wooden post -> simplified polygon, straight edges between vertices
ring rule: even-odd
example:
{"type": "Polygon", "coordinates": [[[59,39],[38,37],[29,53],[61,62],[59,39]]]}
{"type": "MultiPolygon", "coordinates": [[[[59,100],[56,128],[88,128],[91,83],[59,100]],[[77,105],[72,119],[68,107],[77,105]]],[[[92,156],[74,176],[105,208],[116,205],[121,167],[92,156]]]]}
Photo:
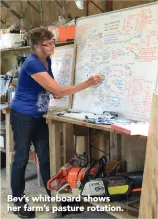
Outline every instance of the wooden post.
{"type": "Polygon", "coordinates": [[[140,205],[139,214],[139,218],[158,218],[158,93],[155,93],[153,96],[152,106],[150,122],[148,139],[147,142],[146,154],[144,171],[142,189],[140,205]]]}
{"type": "Polygon", "coordinates": [[[13,148],[13,134],[10,124],[10,110],[5,110],[5,113],[4,111],[6,118],[6,180],[9,187],[10,187],[10,183],[11,171],[11,165],[13,161],[13,155],[12,157],[14,149],[13,148]]]}
{"type": "Polygon", "coordinates": [[[70,161],[73,157],[74,153],[73,155],[74,149],[74,137],[73,128],[73,124],[64,123],[63,126],[63,146],[64,154],[63,152],[64,156],[64,165],[66,162],[70,162],[70,161]]]}
{"type": "Polygon", "coordinates": [[[122,155],[121,140],[121,135],[114,132],[110,132],[110,159],[113,160],[118,160],[118,161],[122,160],[122,155]]]}
{"type": "Polygon", "coordinates": [[[105,12],[108,12],[113,10],[113,0],[105,0],[105,12]]]}
{"type": "Polygon", "coordinates": [[[49,129],[49,144],[50,160],[50,177],[54,176],[57,173],[61,166],[61,161],[60,156],[61,158],[60,147],[60,123],[58,122],[53,123],[52,121],[48,119],[47,121],[49,129]]]}

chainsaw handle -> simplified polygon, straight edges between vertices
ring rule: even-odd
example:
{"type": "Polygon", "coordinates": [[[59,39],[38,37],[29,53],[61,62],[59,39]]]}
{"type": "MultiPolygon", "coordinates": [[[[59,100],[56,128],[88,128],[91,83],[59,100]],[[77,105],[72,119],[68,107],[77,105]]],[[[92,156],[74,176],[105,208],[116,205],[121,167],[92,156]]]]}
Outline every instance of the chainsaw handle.
{"type": "Polygon", "coordinates": [[[117,163],[113,168],[110,173],[110,176],[116,176],[117,168],[120,167],[121,163],[121,161],[117,163]]]}
{"type": "Polygon", "coordinates": [[[51,184],[52,182],[62,177],[62,171],[61,171],[56,175],[52,177],[52,178],[47,181],[47,189],[50,190],[55,190],[59,187],[57,186],[53,186],[52,188],[51,184]]]}
{"type": "Polygon", "coordinates": [[[90,173],[90,171],[97,162],[93,160],[89,167],[87,169],[84,176],[80,186],[81,190],[82,189],[86,182],[87,182],[89,173],[90,173]]]}
{"type": "Polygon", "coordinates": [[[101,177],[101,173],[105,178],[106,176],[105,167],[107,163],[107,158],[104,156],[103,156],[97,161],[99,162],[99,166],[97,170],[93,175],[94,180],[95,179],[99,177],[101,177]]]}

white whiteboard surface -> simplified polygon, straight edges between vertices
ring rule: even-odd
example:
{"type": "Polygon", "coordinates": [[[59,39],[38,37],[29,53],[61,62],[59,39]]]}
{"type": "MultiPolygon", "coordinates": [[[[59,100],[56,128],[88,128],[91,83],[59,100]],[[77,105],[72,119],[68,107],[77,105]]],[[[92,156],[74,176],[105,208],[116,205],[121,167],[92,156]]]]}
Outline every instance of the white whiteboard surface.
{"type": "MultiPolygon", "coordinates": [[[[57,82],[60,86],[68,86],[73,84],[74,70],[75,51],[75,46],[73,45],[66,45],[68,46],[63,46],[55,48],[55,52],[54,53],[51,57],[52,64],[51,66],[54,77],[57,82]]],[[[67,109],[71,108],[72,104],[72,97],[70,96],[64,96],[63,98],[59,99],[54,99],[52,95],[51,96],[50,102],[49,104],[49,108],[67,109]]]]}
{"type": "Polygon", "coordinates": [[[89,88],[74,95],[73,105],[73,109],[81,111],[100,114],[104,111],[114,111],[128,118],[140,121],[149,120],[153,92],[155,91],[158,71],[158,3],[154,4],[150,4],[119,11],[115,11],[111,13],[106,13],[77,20],[76,29],[76,36],[77,52],[75,78],[75,83],[79,83],[87,79],[91,74],[100,73],[104,75],[106,79],[99,86],[89,88]]]}

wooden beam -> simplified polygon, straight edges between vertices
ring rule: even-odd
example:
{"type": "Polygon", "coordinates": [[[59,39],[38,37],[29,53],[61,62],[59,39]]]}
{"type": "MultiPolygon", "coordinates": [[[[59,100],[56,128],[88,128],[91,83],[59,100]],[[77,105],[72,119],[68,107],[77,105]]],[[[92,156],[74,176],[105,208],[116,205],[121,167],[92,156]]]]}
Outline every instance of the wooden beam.
{"type": "Polygon", "coordinates": [[[88,16],[89,10],[88,11],[89,0],[85,0],[87,1],[84,1],[84,16],[88,16]]]}
{"type": "Polygon", "coordinates": [[[30,1],[27,1],[27,2],[39,15],[41,13],[39,9],[34,6],[30,1]]]}
{"type": "Polygon", "coordinates": [[[1,18],[1,23],[5,24],[3,23],[5,23],[1,18]]]}
{"type": "Polygon", "coordinates": [[[55,0],[56,4],[61,8],[63,9],[63,7],[61,3],[57,0],[55,0]]]}
{"type": "Polygon", "coordinates": [[[1,0],[0,0],[1,4],[5,7],[9,9],[10,7],[9,6],[5,1],[1,0]]]}
{"type": "Polygon", "coordinates": [[[113,0],[105,0],[105,12],[113,11],[113,0]]]}
{"type": "Polygon", "coordinates": [[[105,11],[101,8],[91,0],[89,1],[94,5],[102,12],[103,12],[105,11]]]}
{"type": "Polygon", "coordinates": [[[6,8],[19,19],[21,19],[21,17],[15,10],[11,9],[9,5],[3,0],[0,0],[1,4],[6,8]]]}
{"type": "Polygon", "coordinates": [[[139,214],[139,218],[158,218],[158,163],[157,159],[158,153],[158,115],[157,111],[158,107],[158,93],[155,93],[153,96],[151,114],[149,130],[149,133],[147,143],[146,154],[144,171],[142,189],[141,197],[139,214]]]}

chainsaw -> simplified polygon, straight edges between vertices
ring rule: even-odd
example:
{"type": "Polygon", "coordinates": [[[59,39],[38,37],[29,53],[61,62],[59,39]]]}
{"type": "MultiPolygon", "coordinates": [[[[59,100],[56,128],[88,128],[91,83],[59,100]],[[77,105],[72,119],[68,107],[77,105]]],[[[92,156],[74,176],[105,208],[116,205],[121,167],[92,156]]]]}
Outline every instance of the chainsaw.
{"type": "Polygon", "coordinates": [[[110,200],[115,200],[129,197],[132,193],[133,189],[137,186],[135,182],[137,179],[133,177],[135,180],[132,179],[132,173],[129,178],[128,174],[124,175],[118,175],[118,171],[122,162],[116,162],[112,161],[108,163],[106,157],[104,156],[97,161],[92,161],[88,167],[77,166],[72,162],[65,164],[59,171],[57,175],[56,175],[47,182],[47,190],[56,190],[57,193],[60,194],[67,192],[75,195],[79,194],[82,196],[105,196],[110,197],[110,200]],[[52,187],[53,182],[56,184],[52,187]],[[98,163],[98,167],[95,167],[97,163],[98,163]]]}
{"type": "Polygon", "coordinates": [[[95,171],[96,173],[96,168],[92,168],[90,169],[86,167],[88,163],[88,158],[85,152],[82,154],[78,155],[71,159],[70,163],[65,164],[64,166],[60,168],[59,172],[49,180],[48,179],[47,185],[47,189],[54,191],[52,190],[60,191],[60,190],[65,188],[65,190],[69,184],[71,189],[75,189],[78,188],[78,183],[76,182],[81,182],[87,174],[87,170],[89,175],[89,176],[94,174],[95,171]]]}

